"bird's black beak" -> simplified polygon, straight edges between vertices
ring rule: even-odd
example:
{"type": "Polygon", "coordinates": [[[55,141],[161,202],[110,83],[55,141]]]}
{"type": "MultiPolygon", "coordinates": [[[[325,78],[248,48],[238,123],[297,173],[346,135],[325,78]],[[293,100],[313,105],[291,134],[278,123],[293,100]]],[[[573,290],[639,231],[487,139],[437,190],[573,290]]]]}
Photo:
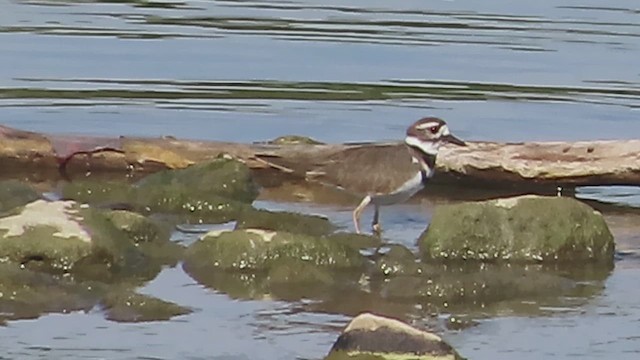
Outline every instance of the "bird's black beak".
{"type": "Polygon", "coordinates": [[[467,144],[463,141],[451,134],[448,134],[444,136],[443,135],[442,140],[447,143],[452,143],[456,145],[463,146],[467,146],[467,144]]]}

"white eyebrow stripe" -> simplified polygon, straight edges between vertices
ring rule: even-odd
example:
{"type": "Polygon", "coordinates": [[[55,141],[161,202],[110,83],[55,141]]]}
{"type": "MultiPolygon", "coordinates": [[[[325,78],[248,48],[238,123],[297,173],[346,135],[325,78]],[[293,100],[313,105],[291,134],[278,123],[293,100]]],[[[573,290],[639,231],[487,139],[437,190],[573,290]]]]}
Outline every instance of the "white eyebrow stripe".
{"type": "Polygon", "coordinates": [[[439,126],[440,124],[436,122],[426,122],[428,123],[421,124],[416,126],[416,129],[421,130],[435,126],[439,126]]]}

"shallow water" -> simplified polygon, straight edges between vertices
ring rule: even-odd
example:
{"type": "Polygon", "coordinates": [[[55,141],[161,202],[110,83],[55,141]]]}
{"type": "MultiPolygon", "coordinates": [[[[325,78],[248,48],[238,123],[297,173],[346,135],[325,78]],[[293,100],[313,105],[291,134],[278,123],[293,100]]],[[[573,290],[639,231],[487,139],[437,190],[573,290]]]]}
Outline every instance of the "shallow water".
{"type": "MultiPolygon", "coordinates": [[[[543,0],[525,4],[502,1],[407,1],[391,6],[387,1],[118,1],[0,0],[0,103],[3,125],[36,131],[104,135],[171,136],[236,141],[259,141],[294,132],[328,142],[398,139],[409,122],[426,115],[442,116],[459,137],[475,140],[517,141],[637,138],[640,133],[640,73],[636,62],[640,55],[640,8],[633,1],[543,0]]],[[[197,309],[195,313],[165,323],[121,324],[105,321],[97,308],[88,314],[48,315],[36,320],[15,321],[0,330],[0,358],[141,359],[263,359],[322,358],[349,317],[340,313],[316,310],[303,302],[286,302],[269,299],[242,301],[200,286],[179,268],[167,269],[141,291],[197,309]]],[[[637,278],[640,234],[634,214],[605,213],[622,253],[602,292],[581,305],[556,306],[542,315],[490,316],[474,327],[457,332],[437,328],[462,354],[473,359],[602,358],[636,359],[640,348],[637,278]]],[[[386,240],[412,246],[439,201],[419,200],[383,209],[386,240]]],[[[320,206],[264,195],[256,206],[324,214],[341,227],[348,228],[354,199],[321,202],[320,206]]],[[[577,191],[579,197],[637,205],[637,188],[585,188],[577,191]]],[[[177,235],[177,241],[193,241],[193,235],[177,235]]],[[[418,326],[433,322],[412,317],[418,326]]]]}

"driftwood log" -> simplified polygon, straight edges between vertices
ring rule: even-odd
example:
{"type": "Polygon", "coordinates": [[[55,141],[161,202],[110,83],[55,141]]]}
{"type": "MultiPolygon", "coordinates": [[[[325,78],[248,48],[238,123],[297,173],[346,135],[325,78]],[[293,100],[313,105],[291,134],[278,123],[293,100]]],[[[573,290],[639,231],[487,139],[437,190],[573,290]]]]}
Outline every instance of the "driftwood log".
{"type": "MultiPolygon", "coordinates": [[[[356,147],[377,146],[374,144],[246,144],[212,141],[179,140],[171,137],[155,138],[122,137],[114,138],[52,135],[23,131],[0,126],[0,175],[8,176],[16,172],[55,171],[64,175],[77,172],[130,172],[145,173],[167,168],[180,168],[226,154],[239,159],[255,170],[274,170],[285,175],[296,176],[295,172],[288,168],[276,165],[272,159],[279,158],[295,161],[316,161],[356,147]]],[[[503,143],[491,142],[468,142],[468,147],[444,147],[437,160],[437,175],[433,181],[484,187],[504,187],[549,188],[591,185],[640,185],[640,139],[611,141],[503,143]]]]}

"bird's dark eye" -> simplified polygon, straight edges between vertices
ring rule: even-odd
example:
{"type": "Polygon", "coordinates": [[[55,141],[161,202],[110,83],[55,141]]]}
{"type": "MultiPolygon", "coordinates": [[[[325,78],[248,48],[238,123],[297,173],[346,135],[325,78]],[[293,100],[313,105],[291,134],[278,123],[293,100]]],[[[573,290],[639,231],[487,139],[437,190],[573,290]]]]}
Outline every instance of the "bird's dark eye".
{"type": "Polygon", "coordinates": [[[429,128],[429,129],[432,134],[436,134],[438,131],[439,127],[437,126],[433,126],[429,128]]]}

